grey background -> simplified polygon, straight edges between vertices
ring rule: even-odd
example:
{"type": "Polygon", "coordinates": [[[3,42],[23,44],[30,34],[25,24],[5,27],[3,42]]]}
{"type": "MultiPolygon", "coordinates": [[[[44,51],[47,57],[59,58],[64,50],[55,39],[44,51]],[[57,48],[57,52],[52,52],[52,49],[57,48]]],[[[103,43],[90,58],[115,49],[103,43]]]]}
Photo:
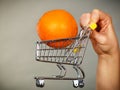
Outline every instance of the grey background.
{"type": "MultiPolygon", "coordinates": [[[[110,14],[113,19],[113,23],[120,43],[120,31],[119,33],[120,25],[120,1],[114,0],[61,0],[0,0],[0,90],[40,90],[42,89],[36,87],[35,84],[34,76],[39,75],[37,76],[42,75],[50,76],[56,74],[57,74],[57,70],[56,65],[50,64],[42,63],[35,61],[35,42],[39,39],[36,32],[36,24],[43,13],[49,10],[56,9],[65,9],[71,13],[75,18],[79,26],[79,18],[82,13],[90,12],[93,8],[98,8],[110,14]]],[[[85,83],[85,87],[82,89],[78,88],[75,90],[95,90],[96,69],[97,63],[97,56],[94,51],[92,47],[91,42],[89,42],[86,53],[82,67],[84,70],[86,74],[85,83]]],[[[45,81],[46,83],[45,87],[41,90],[74,90],[73,86],[71,81],[45,81]]],[[[71,76],[75,74],[72,69],[72,68],[68,66],[68,76],[69,74],[71,76]]]]}

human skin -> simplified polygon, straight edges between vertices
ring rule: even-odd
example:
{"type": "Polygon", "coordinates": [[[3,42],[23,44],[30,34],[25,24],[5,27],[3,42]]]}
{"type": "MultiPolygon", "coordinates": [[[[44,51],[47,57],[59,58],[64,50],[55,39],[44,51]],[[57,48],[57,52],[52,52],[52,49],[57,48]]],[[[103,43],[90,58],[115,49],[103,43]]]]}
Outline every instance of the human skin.
{"type": "Polygon", "coordinates": [[[84,13],[80,18],[80,23],[81,27],[88,26],[92,23],[96,23],[97,24],[97,28],[91,32],[90,38],[94,49],[98,56],[98,61],[96,77],[96,90],[120,90],[120,52],[119,45],[116,34],[115,33],[114,28],[113,26],[111,17],[109,15],[102,11],[97,9],[94,9],[92,12],[88,13],[84,13]]]}

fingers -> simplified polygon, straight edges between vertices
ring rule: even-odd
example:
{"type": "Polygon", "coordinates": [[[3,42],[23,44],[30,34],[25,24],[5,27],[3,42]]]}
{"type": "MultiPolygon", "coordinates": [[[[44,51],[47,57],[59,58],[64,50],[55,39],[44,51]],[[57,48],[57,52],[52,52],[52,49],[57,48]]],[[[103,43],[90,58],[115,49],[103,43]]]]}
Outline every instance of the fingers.
{"type": "Polygon", "coordinates": [[[88,26],[93,23],[96,23],[100,25],[100,27],[105,27],[103,26],[111,22],[111,17],[107,14],[97,9],[94,9],[91,13],[87,13],[83,14],[80,18],[80,23],[81,27],[86,26],[88,26]]]}
{"type": "Polygon", "coordinates": [[[96,41],[97,43],[104,44],[106,42],[106,38],[101,34],[95,30],[91,32],[93,33],[90,34],[90,36],[91,41],[96,41]]]}
{"type": "Polygon", "coordinates": [[[90,21],[90,13],[87,13],[83,14],[80,18],[80,26],[83,27],[88,25],[90,21]]]}
{"type": "Polygon", "coordinates": [[[108,19],[106,20],[111,21],[111,17],[106,13],[101,11],[102,10],[94,9],[91,14],[91,21],[92,21],[96,23],[99,21],[102,21],[108,19]]]}
{"type": "Polygon", "coordinates": [[[80,23],[81,27],[87,26],[88,28],[90,24],[95,23],[97,24],[97,26],[96,30],[93,30],[90,36],[90,37],[92,41],[95,40],[97,42],[101,43],[101,44],[105,42],[106,41],[105,37],[102,37],[106,34],[104,33],[108,34],[109,27],[110,29],[111,27],[110,26],[112,25],[110,16],[103,12],[97,9],[94,9],[91,13],[87,13],[83,14],[80,18],[80,23]]]}

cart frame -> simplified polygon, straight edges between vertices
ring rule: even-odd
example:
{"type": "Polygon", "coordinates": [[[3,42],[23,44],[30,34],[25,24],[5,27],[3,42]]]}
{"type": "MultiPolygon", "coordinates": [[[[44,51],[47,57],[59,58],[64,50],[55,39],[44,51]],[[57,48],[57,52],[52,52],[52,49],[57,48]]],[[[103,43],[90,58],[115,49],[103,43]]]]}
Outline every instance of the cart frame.
{"type": "Polygon", "coordinates": [[[73,85],[75,88],[79,86],[80,88],[84,87],[84,84],[83,79],[85,78],[85,74],[81,67],[79,66],[82,64],[85,54],[86,49],[88,44],[89,38],[89,36],[91,32],[92,31],[88,29],[90,28],[85,28],[83,29],[85,30],[81,29],[78,35],[76,36],[78,37],[73,38],[69,38],[53,40],[41,41],[37,41],[36,44],[35,59],[38,61],[48,63],[56,64],[60,71],[60,74],[52,76],[41,76],[35,77],[36,81],[36,86],[39,87],[43,87],[44,85],[44,79],[51,80],[73,80],[73,85]],[[64,42],[69,41],[75,41],[72,44],[65,48],[53,48],[46,45],[49,43],[62,42],[60,41],[64,42]],[[65,65],[69,65],[73,66],[73,68],[76,72],[77,73],[77,77],[70,77],[66,76],[67,70],[65,67],[65,65]]]}

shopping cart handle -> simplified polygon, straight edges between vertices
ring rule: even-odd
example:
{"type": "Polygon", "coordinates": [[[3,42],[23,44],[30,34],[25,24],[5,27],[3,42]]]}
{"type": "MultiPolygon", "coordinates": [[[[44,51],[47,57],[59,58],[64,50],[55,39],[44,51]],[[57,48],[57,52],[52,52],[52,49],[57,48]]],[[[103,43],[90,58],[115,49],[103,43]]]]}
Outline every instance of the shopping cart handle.
{"type": "Polygon", "coordinates": [[[97,28],[97,24],[95,23],[90,24],[89,26],[91,30],[95,30],[97,28]]]}

